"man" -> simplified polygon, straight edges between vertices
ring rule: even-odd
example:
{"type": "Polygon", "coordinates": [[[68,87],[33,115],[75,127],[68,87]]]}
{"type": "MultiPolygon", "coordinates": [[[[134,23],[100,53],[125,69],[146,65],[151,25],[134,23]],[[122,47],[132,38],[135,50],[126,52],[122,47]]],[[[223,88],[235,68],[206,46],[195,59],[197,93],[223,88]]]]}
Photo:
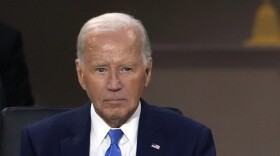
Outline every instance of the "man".
{"type": "Polygon", "coordinates": [[[29,83],[27,67],[25,63],[24,56],[22,50],[22,46],[20,33],[11,27],[7,25],[0,23],[0,108],[1,110],[6,107],[17,106],[26,106],[33,105],[33,97],[31,93],[30,83],[29,83]]]}
{"type": "Polygon", "coordinates": [[[128,15],[120,13],[109,13],[94,18],[88,21],[82,28],[78,37],[77,50],[76,68],[79,81],[82,87],[86,92],[91,102],[79,108],[75,109],[27,126],[22,132],[22,138],[20,156],[134,156],[153,156],[157,155],[162,156],[215,156],[215,148],[211,132],[207,127],[168,109],[161,108],[147,104],[144,100],[140,99],[142,92],[148,85],[151,77],[152,63],[151,50],[147,34],[141,22],[128,15]]]}

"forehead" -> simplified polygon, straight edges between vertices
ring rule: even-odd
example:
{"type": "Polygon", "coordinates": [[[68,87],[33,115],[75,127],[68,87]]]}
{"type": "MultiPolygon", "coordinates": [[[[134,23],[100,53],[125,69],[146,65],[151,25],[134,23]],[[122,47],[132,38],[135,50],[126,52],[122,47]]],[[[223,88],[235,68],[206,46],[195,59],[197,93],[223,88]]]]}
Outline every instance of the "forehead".
{"type": "Polygon", "coordinates": [[[111,46],[113,44],[117,44],[120,46],[140,46],[139,41],[140,41],[139,37],[139,33],[134,29],[131,28],[127,29],[121,29],[113,31],[102,32],[96,33],[88,33],[85,38],[85,46],[87,49],[88,50],[91,48],[102,48],[111,46]]]}
{"type": "Polygon", "coordinates": [[[89,34],[85,39],[85,55],[93,56],[97,57],[97,58],[102,56],[105,57],[117,57],[115,58],[134,56],[140,54],[140,41],[139,36],[135,30],[131,29],[125,29],[127,30],[122,29],[114,32],[104,32],[96,34],[89,34]]]}

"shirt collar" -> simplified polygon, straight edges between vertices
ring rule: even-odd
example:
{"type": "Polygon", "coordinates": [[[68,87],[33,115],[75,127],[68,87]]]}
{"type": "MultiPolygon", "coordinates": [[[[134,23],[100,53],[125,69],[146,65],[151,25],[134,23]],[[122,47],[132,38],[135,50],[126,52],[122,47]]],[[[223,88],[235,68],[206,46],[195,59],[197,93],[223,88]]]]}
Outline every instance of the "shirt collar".
{"type": "Polygon", "coordinates": [[[138,126],[140,115],[141,109],[141,105],[139,101],[139,104],[136,110],[133,115],[129,118],[127,122],[123,124],[120,128],[121,128],[124,134],[125,135],[126,135],[129,141],[134,147],[134,144],[136,149],[137,142],[138,126]]]}
{"type": "MultiPolygon", "coordinates": [[[[108,131],[112,128],[111,127],[107,125],[104,121],[96,112],[93,106],[93,104],[91,104],[91,131],[92,135],[91,135],[94,139],[94,141],[95,147],[99,147],[102,142],[106,136],[108,131]]],[[[136,110],[132,116],[120,127],[124,134],[128,139],[131,144],[136,146],[137,144],[138,125],[140,116],[141,108],[141,104],[139,101],[139,104],[136,110]]]]}

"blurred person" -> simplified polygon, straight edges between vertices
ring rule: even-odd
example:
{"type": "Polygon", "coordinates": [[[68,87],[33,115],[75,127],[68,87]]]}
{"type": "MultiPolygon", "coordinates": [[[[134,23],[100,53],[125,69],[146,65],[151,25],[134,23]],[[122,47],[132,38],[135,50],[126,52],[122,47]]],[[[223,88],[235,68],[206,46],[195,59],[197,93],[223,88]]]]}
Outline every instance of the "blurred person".
{"type": "Polygon", "coordinates": [[[83,26],[79,34],[77,44],[77,59],[75,60],[78,79],[81,86],[86,92],[90,100],[87,104],[69,111],[31,124],[27,126],[22,130],[21,139],[21,147],[19,156],[136,156],[153,156],[157,155],[164,156],[216,156],[214,143],[211,130],[202,124],[171,110],[148,104],[141,97],[142,92],[148,85],[151,79],[152,65],[152,54],[148,37],[145,29],[140,21],[129,15],[121,13],[107,13],[91,19],[83,26]]]}
{"type": "Polygon", "coordinates": [[[34,104],[33,96],[32,96],[30,84],[29,80],[27,67],[22,49],[22,41],[20,33],[16,30],[10,26],[2,23],[0,23],[0,106],[1,110],[6,107],[17,106],[30,106],[34,104]]]}

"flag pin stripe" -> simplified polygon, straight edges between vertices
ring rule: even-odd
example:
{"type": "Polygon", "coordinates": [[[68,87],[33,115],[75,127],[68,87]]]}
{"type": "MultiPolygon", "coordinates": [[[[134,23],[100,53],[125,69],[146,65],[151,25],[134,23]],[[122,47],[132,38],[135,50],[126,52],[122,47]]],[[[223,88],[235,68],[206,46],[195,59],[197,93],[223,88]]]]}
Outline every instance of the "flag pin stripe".
{"type": "Polygon", "coordinates": [[[156,144],[153,143],[151,146],[151,147],[156,149],[159,150],[160,148],[160,146],[156,144]]]}

